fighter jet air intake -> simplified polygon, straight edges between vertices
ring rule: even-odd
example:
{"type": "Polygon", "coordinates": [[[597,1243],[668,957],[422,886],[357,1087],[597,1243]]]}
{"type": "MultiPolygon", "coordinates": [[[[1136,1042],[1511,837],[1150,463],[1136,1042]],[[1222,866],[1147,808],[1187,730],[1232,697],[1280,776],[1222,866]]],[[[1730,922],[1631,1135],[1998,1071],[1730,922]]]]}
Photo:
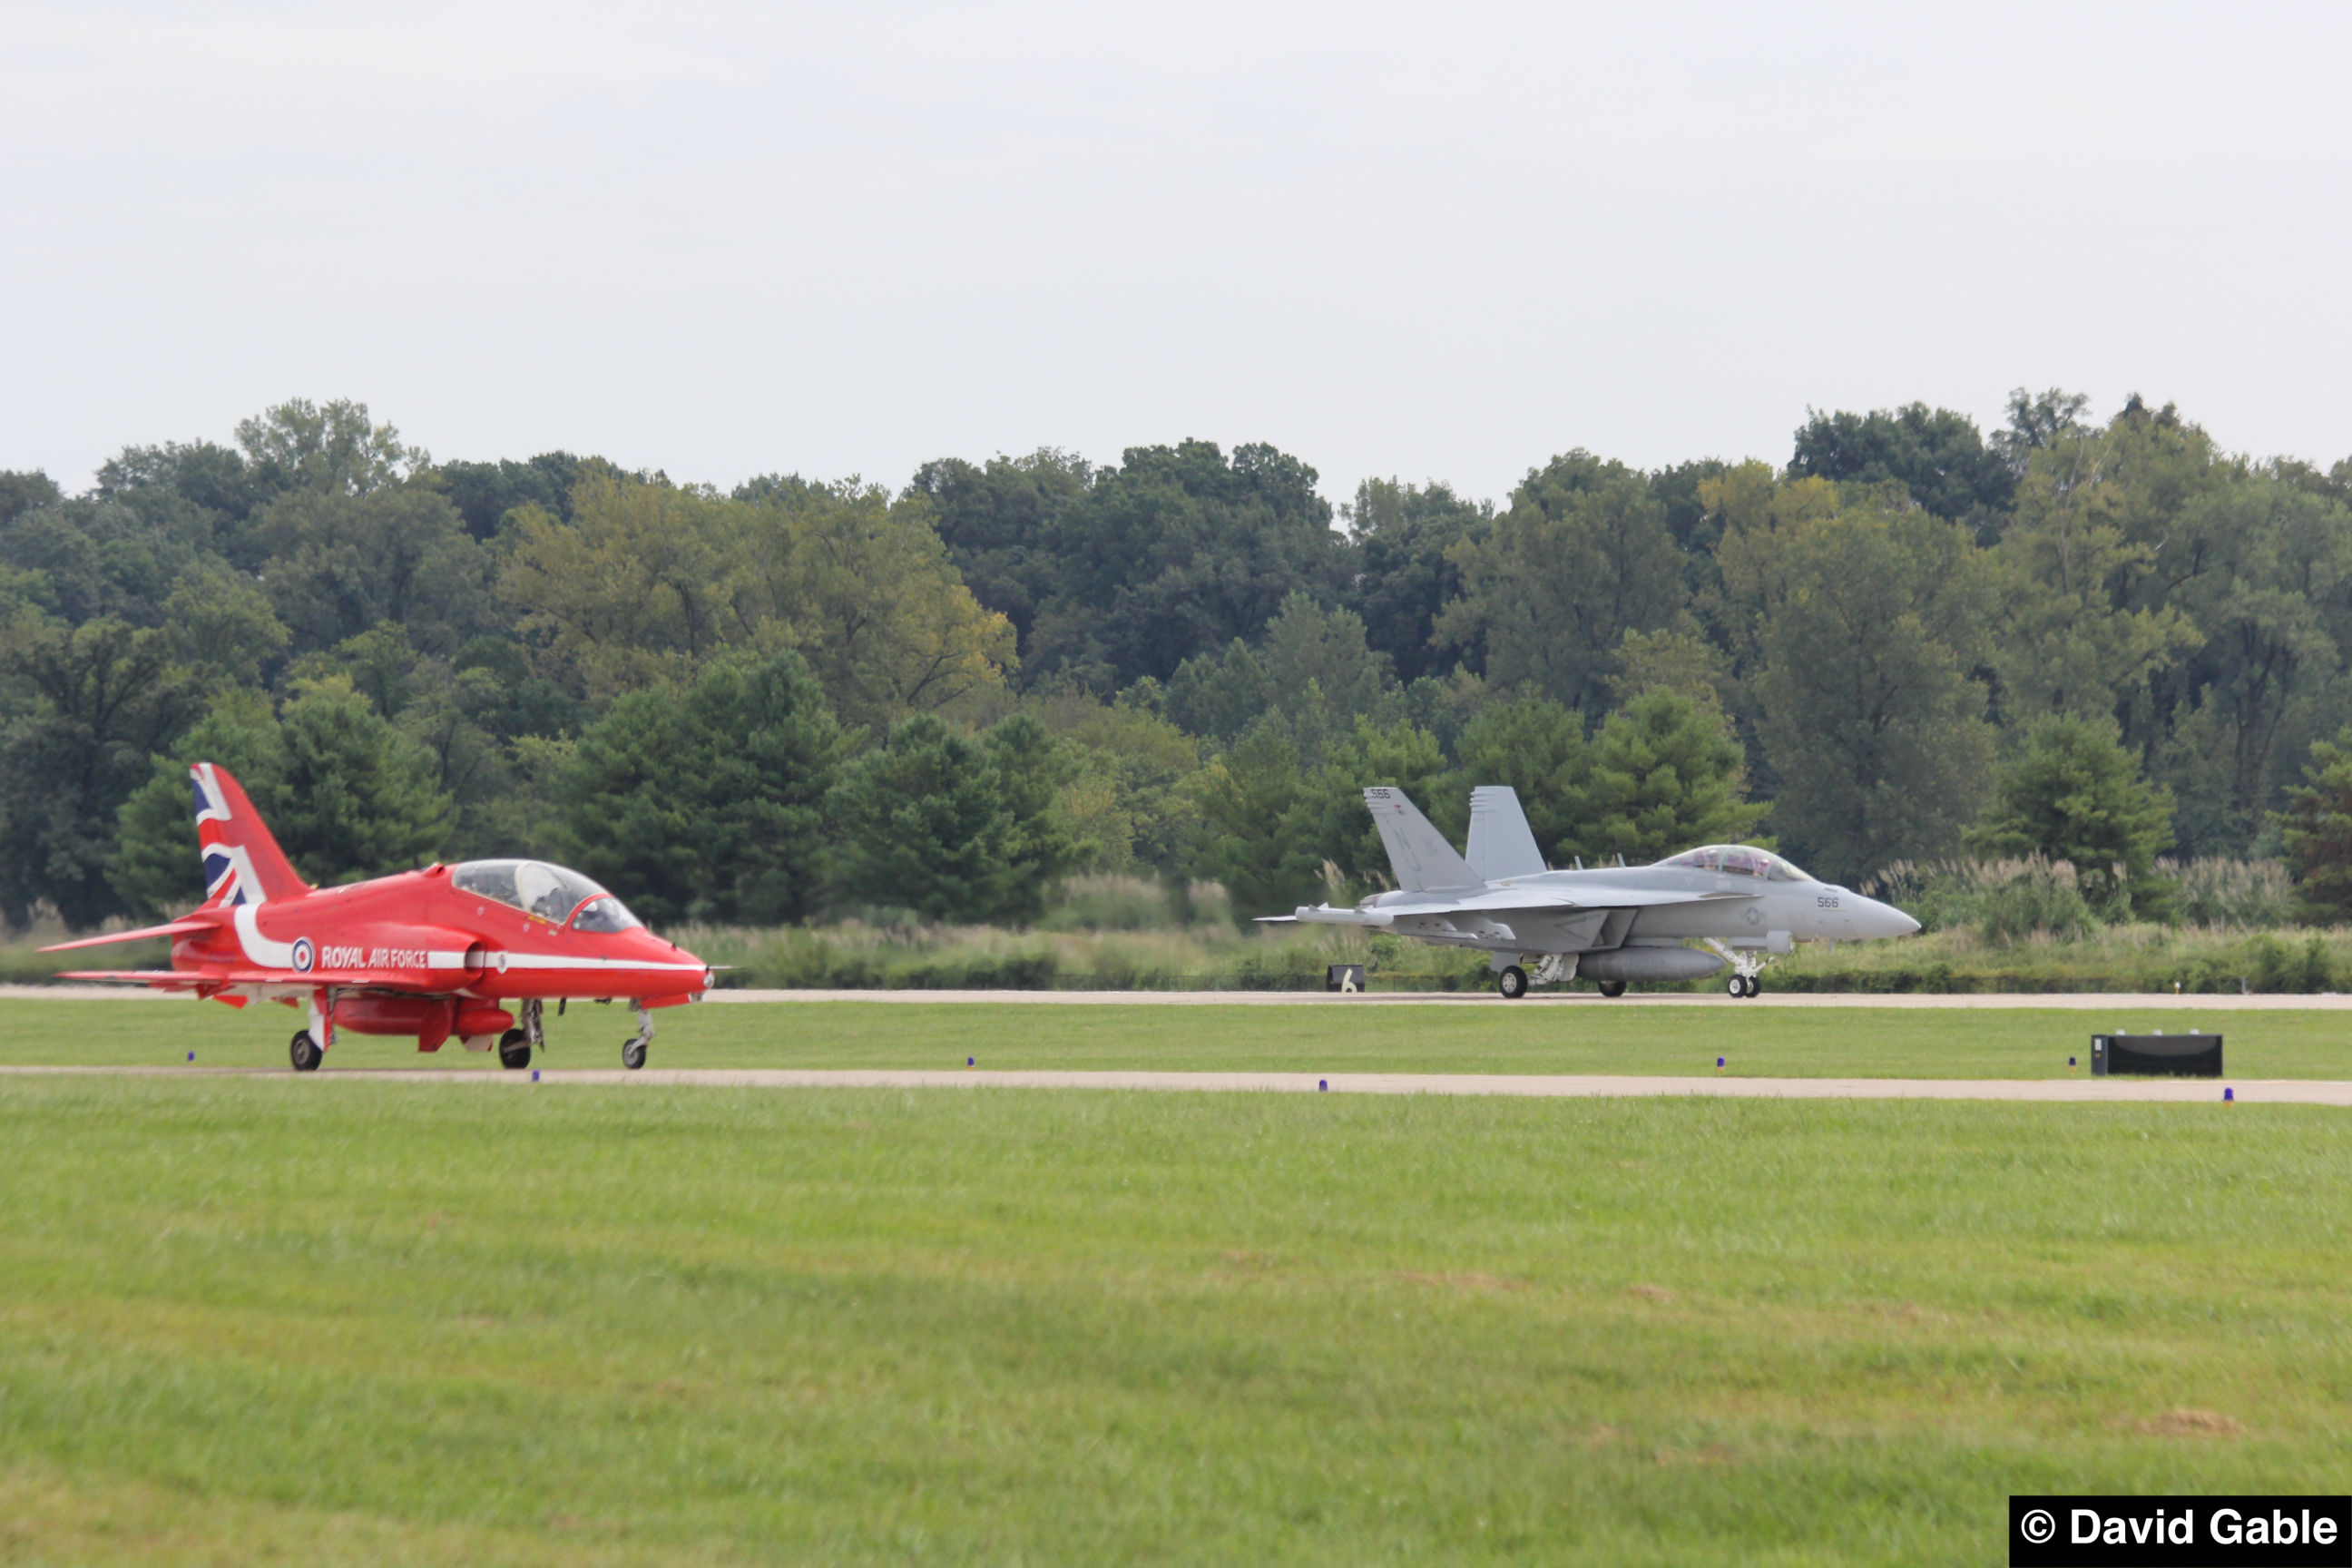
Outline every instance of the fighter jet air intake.
{"type": "Polygon", "coordinates": [[[1764,964],[1801,942],[1896,937],[1919,931],[1918,921],[1891,906],[1816,880],[1769,850],[1717,844],[1691,849],[1649,866],[1561,870],[1547,867],[1513,788],[1489,785],[1474,789],[1466,857],[1458,853],[1400,789],[1375,785],[1364,791],[1398,884],[1346,910],[1320,904],[1266,921],[1368,927],[1433,944],[1485,950],[1505,998],[1521,997],[1529,984],[1590,978],[1605,997],[1622,995],[1629,982],[1696,981],[1732,969],[1727,988],[1734,998],[1758,995],[1764,964]]]}

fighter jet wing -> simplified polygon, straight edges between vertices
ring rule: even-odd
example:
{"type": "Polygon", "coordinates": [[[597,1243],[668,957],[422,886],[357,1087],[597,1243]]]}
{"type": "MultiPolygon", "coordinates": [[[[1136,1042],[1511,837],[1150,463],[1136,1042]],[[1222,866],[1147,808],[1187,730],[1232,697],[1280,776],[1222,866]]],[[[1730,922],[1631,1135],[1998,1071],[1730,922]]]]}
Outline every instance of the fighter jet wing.
{"type": "Polygon", "coordinates": [[[1454,897],[1435,896],[1382,905],[1383,911],[1397,913],[1441,913],[1456,910],[1483,912],[1507,910],[1539,910],[1651,907],[1697,902],[1754,900],[1760,894],[1726,891],[1701,892],[1587,885],[1571,889],[1494,887],[1454,897]]]}
{"type": "Polygon", "coordinates": [[[361,988],[438,994],[449,990],[447,985],[421,986],[377,973],[313,971],[245,967],[236,969],[64,972],[56,976],[60,980],[138,984],[166,991],[192,990],[205,987],[269,986],[361,988]]]}
{"type": "Polygon", "coordinates": [[[90,937],[47,945],[37,950],[44,952],[58,952],[165,937],[213,931],[221,928],[217,921],[200,919],[181,919],[162,925],[90,937]]]}
{"type": "MultiPolygon", "coordinates": [[[[1335,909],[1329,906],[1299,907],[1288,921],[1388,928],[1401,920],[1408,922],[1461,915],[1503,920],[1559,914],[1570,910],[1612,910],[1701,902],[1750,900],[1761,895],[1743,892],[1698,892],[1588,885],[1573,889],[1493,887],[1458,895],[1425,894],[1382,903],[1375,909],[1335,909]]],[[[1269,923],[1282,921],[1286,917],[1271,917],[1269,923]]]]}
{"type": "Polygon", "coordinates": [[[171,991],[194,989],[208,982],[210,977],[200,973],[163,970],[160,971],[98,971],[61,973],[55,977],[63,980],[143,984],[157,989],[171,991]]]}

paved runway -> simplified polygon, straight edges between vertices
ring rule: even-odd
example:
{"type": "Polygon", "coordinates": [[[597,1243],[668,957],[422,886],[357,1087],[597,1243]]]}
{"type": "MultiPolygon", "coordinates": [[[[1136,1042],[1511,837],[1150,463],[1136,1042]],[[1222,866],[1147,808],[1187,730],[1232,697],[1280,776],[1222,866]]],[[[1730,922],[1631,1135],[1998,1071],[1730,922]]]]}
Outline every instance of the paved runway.
{"type": "Polygon", "coordinates": [[[1612,1000],[1590,992],[1533,994],[1509,1002],[1494,993],[1373,992],[1346,996],[1321,992],[1223,992],[937,990],[724,990],[709,994],[710,1003],[864,1002],[879,1004],[973,1003],[1053,1005],[1587,1007],[1619,1008],[1641,1006],[2052,1009],[2101,1012],[2117,1009],[2207,1011],[2233,1010],[2352,1010],[2352,995],[2323,994],[1772,994],[1739,1002],[1720,992],[1633,994],[1612,1000]]]}
{"type": "MultiPolygon", "coordinates": [[[[851,1069],[543,1069],[538,1074],[487,1070],[326,1068],[306,1076],[283,1068],[4,1067],[0,1076],[262,1077],[330,1083],[361,1081],[515,1087],[611,1086],[800,1089],[1002,1089],[1246,1092],[1315,1092],[1547,1098],[1696,1096],[1743,1098],[2110,1102],[2114,1101],[2221,1102],[2224,1083],[2213,1080],[2088,1079],[2017,1080],[1549,1075],[1276,1073],[1029,1070],[992,1071],[851,1069]]],[[[2352,1081],[2226,1080],[2240,1102],[2352,1106],[2352,1081]]]]}
{"type": "MultiPolygon", "coordinates": [[[[1377,992],[1346,996],[1321,992],[912,990],[742,990],[713,991],[705,1000],[716,1004],[956,1004],[1181,1006],[1506,1006],[1521,1008],[1680,1006],[1760,1008],[2046,1009],[2074,1011],[2352,1011],[2352,994],[1815,994],[1768,992],[1755,1000],[1737,1001],[1719,992],[1634,994],[1612,1000],[1590,993],[1536,994],[1509,1003],[1494,993],[1377,992]]],[[[0,985],[0,1000],[159,999],[160,994],[131,985],[62,984],[58,985],[0,985]]]]}

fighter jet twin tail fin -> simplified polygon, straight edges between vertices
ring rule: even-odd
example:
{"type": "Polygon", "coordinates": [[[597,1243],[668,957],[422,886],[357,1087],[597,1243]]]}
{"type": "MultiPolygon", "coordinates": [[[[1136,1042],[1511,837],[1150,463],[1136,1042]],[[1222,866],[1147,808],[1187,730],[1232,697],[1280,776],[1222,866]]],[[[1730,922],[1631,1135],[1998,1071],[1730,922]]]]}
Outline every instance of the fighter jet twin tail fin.
{"type": "Polygon", "coordinates": [[[1412,891],[1472,889],[1483,881],[1402,790],[1391,786],[1367,786],[1362,792],[1402,889],[1412,891]]]}
{"type": "Polygon", "coordinates": [[[1480,880],[1490,882],[1540,873],[1549,869],[1512,786],[1485,785],[1473,788],[1466,858],[1471,870],[1480,880]]]}
{"type": "Polygon", "coordinates": [[[1548,868],[1512,787],[1488,784],[1473,789],[1467,857],[1459,855],[1400,788],[1370,785],[1362,791],[1402,889],[1411,891],[1468,889],[1506,879],[1538,874],[1548,868]]]}

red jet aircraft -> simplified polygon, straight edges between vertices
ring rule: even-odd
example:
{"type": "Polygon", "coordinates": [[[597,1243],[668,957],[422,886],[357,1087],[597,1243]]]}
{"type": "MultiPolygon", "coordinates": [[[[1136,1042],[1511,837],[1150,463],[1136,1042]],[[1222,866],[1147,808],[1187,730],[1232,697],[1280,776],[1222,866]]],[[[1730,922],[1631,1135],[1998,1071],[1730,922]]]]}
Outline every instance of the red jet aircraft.
{"type": "Polygon", "coordinates": [[[535,860],[499,859],[442,865],[321,890],[303,882],[232,774],[210,763],[190,768],[207,897],[192,913],[163,925],[55,945],[56,952],[160,936],[173,937],[171,970],[71,972],[60,978],[137,983],[242,1005],[257,997],[309,1008],[309,1027],[293,1035],[289,1055],[297,1071],[316,1070],[338,1033],[415,1037],[420,1051],[434,1052],[454,1035],[470,1050],[497,1049],[503,1068],[524,1068],[541,1045],[544,999],[625,1000],[636,1010],[640,1029],[622,1047],[625,1067],[642,1068],[653,1033],[652,1009],[700,1000],[713,975],[703,961],[647,931],[616,898],[579,873],[535,860]],[[517,1004],[521,1024],[502,1005],[517,1004]]]}

